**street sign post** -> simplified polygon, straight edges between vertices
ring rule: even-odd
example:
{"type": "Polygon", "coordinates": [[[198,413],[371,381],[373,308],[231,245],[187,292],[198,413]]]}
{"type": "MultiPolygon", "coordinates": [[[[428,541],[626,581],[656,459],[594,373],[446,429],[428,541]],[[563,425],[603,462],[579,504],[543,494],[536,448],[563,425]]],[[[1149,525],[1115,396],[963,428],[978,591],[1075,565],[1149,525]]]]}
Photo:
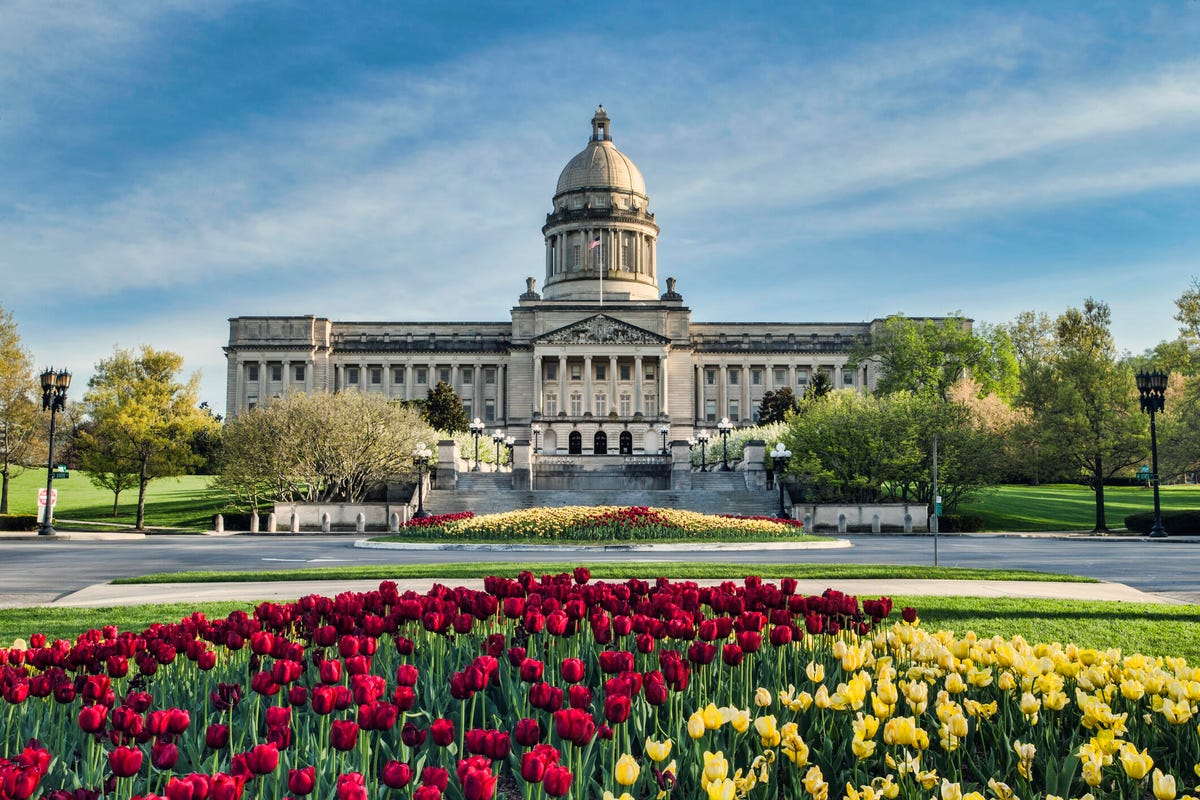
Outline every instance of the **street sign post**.
{"type": "MultiPolygon", "coordinates": [[[[47,492],[45,488],[41,488],[38,494],[38,520],[45,519],[46,496],[47,492]]],[[[57,489],[52,489],[50,497],[50,516],[53,517],[57,499],[57,489]]]]}

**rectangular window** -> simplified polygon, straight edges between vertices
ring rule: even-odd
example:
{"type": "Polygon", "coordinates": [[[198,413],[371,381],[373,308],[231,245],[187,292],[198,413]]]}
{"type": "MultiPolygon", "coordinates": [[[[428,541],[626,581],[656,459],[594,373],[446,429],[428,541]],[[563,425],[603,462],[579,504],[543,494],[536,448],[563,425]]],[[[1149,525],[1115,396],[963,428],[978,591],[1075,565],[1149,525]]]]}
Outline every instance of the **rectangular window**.
{"type": "Polygon", "coordinates": [[[574,393],[570,398],[570,411],[571,415],[577,417],[582,415],[582,396],[574,393]]]}
{"type": "Polygon", "coordinates": [[[606,395],[600,394],[595,396],[594,401],[595,414],[598,416],[603,416],[607,414],[607,400],[606,395]]]}
{"type": "Polygon", "coordinates": [[[595,364],[595,376],[596,380],[606,380],[606,365],[602,364],[595,364]]]}
{"type": "Polygon", "coordinates": [[[706,385],[715,385],[716,381],[716,369],[705,369],[705,381],[706,385]]]}
{"type": "Polygon", "coordinates": [[[739,411],[739,401],[735,400],[729,400],[729,414],[728,414],[730,421],[737,422],[740,420],[739,411]]]}
{"type": "Polygon", "coordinates": [[[797,370],[797,385],[807,385],[808,381],[808,370],[803,368],[797,370]]]}
{"type": "Polygon", "coordinates": [[[294,377],[295,381],[300,382],[305,382],[306,369],[305,365],[299,365],[294,368],[294,377]]]}
{"type": "Polygon", "coordinates": [[[645,365],[644,372],[644,376],[645,380],[653,380],[655,375],[655,366],[647,364],[649,365],[645,365]]]}
{"type": "Polygon", "coordinates": [[[473,384],[473,379],[474,377],[472,368],[465,368],[460,372],[462,385],[469,385],[473,384]]]}
{"type": "Polygon", "coordinates": [[[854,372],[850,370],[843,370],[843,385],[849,387],[854,386],[854,372]]]}
{"type": "Polygon", "coordinates": [[[358,385],[359,381],[359,369],[356,367],[348,367],[346,370],[346,375],[347,385],[358,385]]]}
{"type": "Polygon", "coordinates": [[[558,363],[551,362],[544,364],[543,370],[544,380],[551,381],[557,380],[557,369],[558,363]]]}
{"type": "Polygon", "coordinates": [[[494,422],[496,418],[496,408],[494,399],[486,399],[484,409],[484,422],[494,422]]]}
{"type": "Polygon", "coordinates": [[[705,419],[709,422],[714,422],[717,420],[716,411],[716,403],[715,399],[710,399],[705,401],[705,419]]]}
{"type": "Polygon", "coordinates": [[[418,367],[415,371],[415,383],[419,385],[427,385],[428,381],[428,369],[425,367],[418,367]]]}
{"type": "Polygon", "coordinates": [[[545,398],[545,411],[546,415],[552,417],[557,415],[557,404],[558,406],[557,395],[547,395],[545,398]]]}
{"type": "Polygon", "coordinates": [[[631,396],[627,394],[621,394],[619,400],[619,412],[620,416],[625,417],[631,416],[631,396]]]}
{"type": "Polygon", "coordinates": [[[473,418],[473,403],[469,400],[464,400],[462,401],[464,412],[465,417],[469,420],[473,418]]]}
{"type": "Polygon", "coordinates": [[[740,381],[740,370],[736,369],[731,369],[727,371],[728,379],[728,383],[731,385],[738,385],[740,381]]]}
{"type": "Polygon", "coordinates": [[[775,368],[773,371],[773,381],[776,386],[786,385],[787,381],[787,368],[775,368]]]}
{"type": "Polygon", "coordinates": [[[257,406],[257,398],[249,398],[248,401],[248,410],[254,410],[257,406]]]}
{"type": "Polygon", "coordinates": [[[398,367],[393,369],[393,381],[395,384],[402,385],[405,383],[406,371],[404,367],[398,367]]]}
{"type": "Polygon", "coordinates": [[[619,364],[619,379],[622,381],[627,381],[631,380],[632,367],[628,364],[619,364]]]}
{"type": "Polygon", "coordinates": [[[644,415],[649,416],[657,416],[656,394],[645,394],[643,400],[644,415]]]}
{"type": "Polygon", "coordinates": [[[494,367],[484,368],[484,381],[485,385],[494,385],[496,381],[496,370],[494,367]]]}
{"type": "Polygon", "coordinates": [[[627,241],[621,245],[620,266],[622,270],[629,270],[632,268],[631,247],[627,241]]]}
{"type": "Polygon", "coordinates": [[[276,382],[281,382],[283,377],[283,369],[282,365],[271,365],[270,369],[271,373],[271,381],[276,382]]]}
{"type": "Polygon", "coordinates": [[[247,369],[247,381],[256,382],[259,380],[259,369],[258,365],[249,365],[247,369]]]}
{"type": "Polygon", "coordinates": [[[438,369],[438,381],[449,384],[451,380],[451,369],[447,367],[443,367],[438,369]]]}
{"type": "Polygon", "coordinates": [[[759,369],[751,369],[751,384],[758,386],[763,384],[763,370],[759,369]]]}
{"type": "Polygon", "coordinates": [[[582,366],[579,364],[570,364],[570,379],[574,381],[581,380],[582,374],[582,366]]]}
{"type": "Polygon", "coordinates": [[[373,385],[382,385],[383,368],[379,367],[371,367],[369,371],[370,377],[370,383],[373,385]]]}
{"type": "Polygon", "coordinates": [[[579,269],[581,266],[581,245],[573,245],[573,265],[575,269],[579,269]]]}

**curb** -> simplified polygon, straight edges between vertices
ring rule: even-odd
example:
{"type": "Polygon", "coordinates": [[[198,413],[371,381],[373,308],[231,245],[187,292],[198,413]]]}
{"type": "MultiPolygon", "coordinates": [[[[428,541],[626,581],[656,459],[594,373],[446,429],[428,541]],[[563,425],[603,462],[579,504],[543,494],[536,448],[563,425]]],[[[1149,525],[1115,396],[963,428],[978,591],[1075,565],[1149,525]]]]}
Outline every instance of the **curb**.
{"type": "Polygon", "coordinates": [[[826,542],[709,543],[705,544],[677,543],[651,544],[636,544],[566,545],[549,543],[545,545],[515,544],[428,543],[382,542],[371,540],[356,540],[353,547],[363,549],[458,551],[499,552],[531,552],[544,553],[549,549],[566,552],[709,552],[776,551],[842,549],[854,547],[851,542],[839,539],[826,542]]]}

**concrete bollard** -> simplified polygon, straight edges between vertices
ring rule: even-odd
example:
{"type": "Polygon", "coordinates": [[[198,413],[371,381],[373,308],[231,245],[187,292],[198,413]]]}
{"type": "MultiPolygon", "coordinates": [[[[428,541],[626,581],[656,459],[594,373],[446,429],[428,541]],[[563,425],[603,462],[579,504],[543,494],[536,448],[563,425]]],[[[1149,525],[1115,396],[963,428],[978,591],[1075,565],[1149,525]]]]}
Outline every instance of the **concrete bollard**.
{"type": "Polygon", "coordinates": [[[250,521],[249,525],[251,533],[259,533],[259,517],[256,511],[250,514],[250,521]]]}
{"type": "Polygon", "coordinates": [[[357,533],[363,533],[365,530],[365,513],[359,512],[356,517],[355,525],[355,529],[357,533]]]}
{"type": "Polygon", "coordinates": [[[322,533],[329,533],[331,530],[331,522],[329,512],[323,512],[320,519],[321,529],[322,533]]]}
{"type": "Polygon", "coordinates": [[[300,518],[298,512],[293,511],[291,515],[290,524],[290,529],[292,533],[298,533],[300,529],[300,518]]]}
{"type": "Polygon", "coordinates": [[[399,532],[400,522],[400,515],[396,512],[392,512],[389,516],[388,531],[394,533],[399,532]]]}
{"type": "Polygon", "coordinates": [[[845,534],[847,531],[847,519],[845,513],[839,514],[837,524],[837,529],[839,534],[845,534]]]}
{"type": "Polygon", "coordinates": [[[223,515],[217,514],[215,518],[215,532],[219,534],[224,533],[224,522],[223,515]]]}
{"type": "Polygon", "coordinates": [[[913,533],[913,519],[910,513],[906,513],[904,517],[903,524],[903,529],[904,533],[909,534],[913,533]]]}
{"type": "Polygon", "coordinates": [[[872,518],[871,527],[871,532],[877,534],[881,532],[881,523],[879,515],[875,514],[872,518]]]}
{"type": "Polygon", "coordinates": [[[803,523],[806,533],[812,533],[813,519],[813,515],[810,513],[805,513],[803,517],[803,523]]]}
{"type": "Polygon", "coordinates": [[[273,512],[267,516],[267,533],[275,533],[277,530],[277,515],[273,512]]]}

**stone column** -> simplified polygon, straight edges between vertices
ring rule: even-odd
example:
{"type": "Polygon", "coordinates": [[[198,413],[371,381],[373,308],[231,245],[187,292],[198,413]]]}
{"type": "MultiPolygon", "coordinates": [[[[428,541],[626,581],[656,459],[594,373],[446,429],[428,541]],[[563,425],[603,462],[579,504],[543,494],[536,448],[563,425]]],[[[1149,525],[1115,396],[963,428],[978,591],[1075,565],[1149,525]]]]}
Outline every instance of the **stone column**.
{"type": "Polygon", "coordinates": [[[669,415],[669,404],[668,387],[669,383],[668,374],[668,368],[669,350],[664,347],[660,360],[659,370],[660,374],[660,384],[659,413],[663,415],[669,415]]]}
{"type": "Polygon", "coordinates": [[[344,366],[338,363],[335,367],[335,379],[334,392],[343,391],[345,387],[344,378],[344,366]]]}
{"type": "Polygon", "coordinates": [[[569,411],[568,398],[567,360],[565,355],[559,355],[558,360],[559,392],[558,407],[558,411],[569,411]]]}
{"type": "Polygon", "coordinates": [[[404,400],[412,400],[414,374],[412,362],[405,364],[405,385],[404,400]]]}
{"type": "Polygon", "coordinates": [[[695,397],[694,410],[696,419],[701,420],[705,420],[704,409],[704,399],[705,395],[704,382],[704,373],[702,364],[698,363],[694,365],[694,387],[695,397]]]}
{"type": "Polygon", "coordinates": [[[584,356],[584,387],[583,410],[595,413],[592,394],[592,373],[593,367],[592,356],[589,354],[584,356]]]}
{"type": "Polygon", "coordinates": [[[534,385],[533,390],[533,410],[540,414],[544,414],[543,400],[542,371],[541,357],[535,354],[533,360],[533,381],[534,385]]]}
{"type": "Polygon", "coordinates": [[[507,425],[509,418],[509,410],[507,406],[508,398],[507,382],[508,378],[508,369],[507,364],[497,365],[497,415],[503,419],[507,425]]]}
{"type": "Polygon", "coordinates": [[[718,382],[717,403],[718,407],[716,415],[718,420],[728,417],[728,365],[723,363],[719,367],[718,382]]]}
{"type": "Polygon", "coordinates": [[[643,393],[643,381],[644,367],[642,354],[635,355],[635,369],[634,390],[635,394],[634,401],[634,408],[636,413],[644,413],[643,393]]]}
{"type": "Polygon", "coordinates": [[[392,372],[393,366],[390,361],[385,360],[381,365],[382,373],[382,382],[381,387],[384,397],[390,399],[392,394],[392,372]]]}
{"type": "Polygon", "coordinates": [[[609,408],[613,410],[618,410],[617,377],[617,360],[616,356],[610,356],[609,361],[609,408]]]}
{"type": "Polygon", "coordinates": [[[740,420],[753,420],[753,414],[750,409],[750,368],[748,364],[744,364],[741,369],[741,405],[739,411],[740,420]]]}
{"type": "Polygon", "coordinates": [[[281,396],[287,396],[290,382],[289,370],[291,369],[291,361],[284,359],[281,363],[282,365],[281,370],[282,374],[281,385],[281,396]]]}
{"type": "Polygon", "coordinates": [[[842,365],[838,363],[833,366],[833,388],[838,389],[842,388],[842,365]]]}
{"type": "Polygon", "coordinates": [[[364,362],[358,363],[359,382],[357,388],[358,391],[365,393],[369,391],[368,372],[368,365],[364,362]]]}

